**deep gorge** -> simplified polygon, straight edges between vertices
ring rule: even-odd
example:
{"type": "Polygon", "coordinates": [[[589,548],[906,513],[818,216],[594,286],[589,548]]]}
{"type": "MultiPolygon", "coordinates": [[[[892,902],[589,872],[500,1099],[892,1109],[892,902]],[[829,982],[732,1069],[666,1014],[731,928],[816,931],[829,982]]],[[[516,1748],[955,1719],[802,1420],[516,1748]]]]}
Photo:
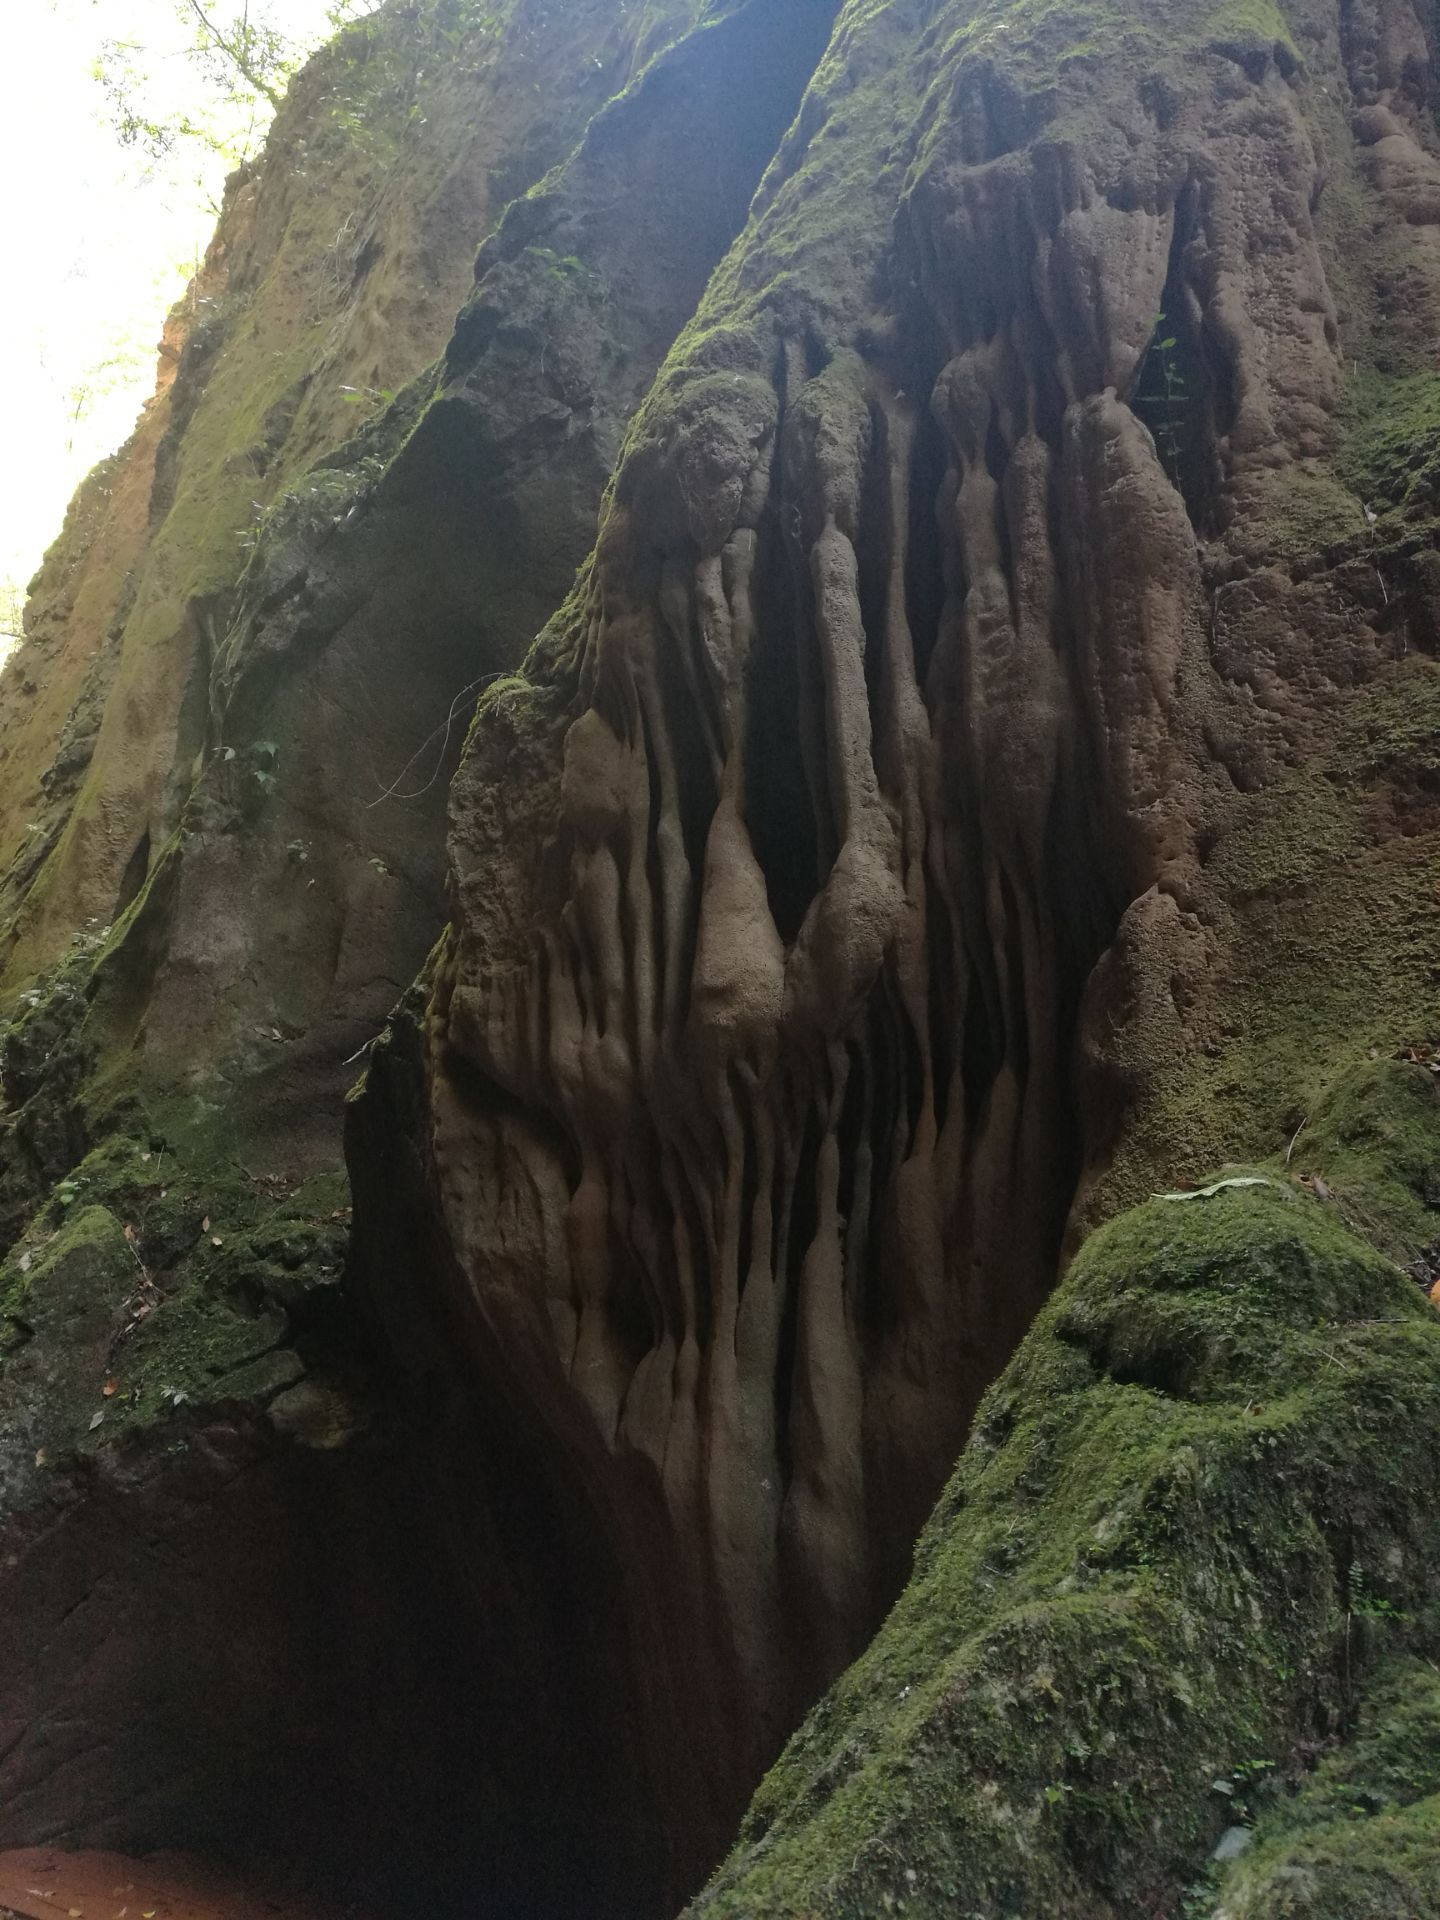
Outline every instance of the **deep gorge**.
{"type": "Polygon", "coordinates": [[[179,1847],[367,1913],[614,1914],[1335,1915],[1433,1910],[1433,1692],[1439,1171],[1435,408],[1440,206],[1433,11],[1421,0],[846,0],[512,1],[458,27],[418,0],[346,31],[296,79],[256,170],[238,177],[135,439],[87,483],[32,590],[25,646],[0,679],[4,1034],[0,1034],[0,1594],[0,1845],[179,1847]],[[1377,1868],[1325,1783],[1348,1766],[1394,1829],[1377,1868]],[[1402,1698],[1419,1721],[1404,1786],[1382,1752],[1402,1698]]]}

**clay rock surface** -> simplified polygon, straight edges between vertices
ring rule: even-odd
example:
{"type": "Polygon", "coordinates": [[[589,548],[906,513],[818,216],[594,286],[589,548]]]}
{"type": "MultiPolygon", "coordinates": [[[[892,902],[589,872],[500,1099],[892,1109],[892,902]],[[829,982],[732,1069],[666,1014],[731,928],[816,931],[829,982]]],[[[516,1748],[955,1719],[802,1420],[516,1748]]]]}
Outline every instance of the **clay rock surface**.
{"type": "MultiPolygon", "coordinates": [[[[249,1132],[270,1132],[279,1163],[337,1164],[335,1114],[347,1059],[419,965],[439,926],[439,824],[445,781],[478,684],[515,661],[552,599],[506,607],[473,543],[494,538],[510,502],[498,471],[488,498],[457,497],[445,526],[373,502],[379,476],[434,394],[437,364],[473,279],[474,254],[513,196],[568,159],[591,117],[690,21],[694,8],[510,5],[495,25],[392,7],[340,37],[297,80],[257,169],[234,179],[204,271],[171,321],[160,391],[132,446],[89,482],[34,587],[26,644],[8,666],[3,802],[13,813],[5,940],[11,992],[67,958],[76,932],[115,931],[128,979],[120,1033],[103,1035],[167,1091],[179,1084],[212,1109],[249,1098],[249,1132]],[[414,592],[389,584],[400,553],[414,592]]],[[[582,555],[603,476],[591,474],[581,527],[544,526],[552,595],[582,555]]],[[[652,366],[668,341],[658,316],[652,366]]]]}
{"type": "MultiPolygon", "coordinates": [[[[1012,1726],[1013,1752],[986,1748],[971,1697],[910,1669],[935,1713],[896,1722],[883,1626],[979,1406],[1095,1225],[1154,1192],[1241,1161],[1307,1211],[1274,1273],[1363,1272],[1406,1339],[1424,1339],[1404,1288],[1437,1280],[1433,1135],[1440,614],[1440,173],[1432,12],[1416,0],[822,0],[510,1],[480,21],[425,0],[351,29],[296,83],[259,171],[238,181],[135,441],[85,488],[42,575],[0,712],[6,1022],[0,1033],[0,1608],[0,1843],[186,1848],[243,1864],[254,1851],[370,1908],[630,1920],[677,1911],[726,1851],[758,1781],[818,1698],[874,1642],[752,1811],[715,1911],[887,1911],[914,1891],[869,1788],[912,1770],[911,1737],[960,1755],[934,1791],[1022,1809],[1021,1838],[1094,1784],[1012,1726]]],[[[983,1913],[1061,1890],[1073,1913],[1150,1913],[1204,1871],[1212,1808],[1165,1776],[1176,1823],[1158,1850],[1072,1834],[1025,1879],[1002,1834],[965,1895],[983,1913]]],[[[1250,1715],[1288,1766],[1348,1728],[1330,1611],[1296,1663],[1200,1715],[1206,1764],[1250,1715]]],[[[945,1506],[901,1615],[977,1607],[1016,1555],[1044,1605],[1070,1564],[1025,1558],[1023,1460],[982,1540],[945,1506]]],[[[1413,1500],[1384,1521],[1385,1459],[1294,1495],[1302,1530],[1361,1489],[1366,1580],[1425,1559],[1413,1500]]],[[[1190,1328],[1238,1426],[1287,1381],[1235,1356],[1224,1284],[1190,1328]]],[[[1088,1328],[1099,1385],[1136,1410],[1190,1406],[1190,1376],[1088,1328]]],[[[1059,1471],[1079,1404],[1033,1355],[1069,1338],[1052,1310],[1021,1366],[1059,1471]]],[[[933,1911],[955,1898],[946,1846],[900,1812],[933,1911]]],[[[1104,1635],[1064,1643],[1075,1689],[1103,1700],[1104,1635]]],[[[1225,1534],[1263,1617],[1272,1546],[1225,1534]]],[[[1174,1579],[1202,1590],[1216,1533],[1198,1522],[1174,1579]]],[[[1400,1394],[1422,1431],[1411,1372],[1374,1366],[1375,1395],[1400,1394]]],[[[1349,1583],[1344,1541],[1325,1535],[1314,1577],[1349,1583]]]]}
{"type": "Polygon", "coordinates": [[[341,1173],[341,1101],[364,1047],[441,929],[445,790],[478,692],[513,664],[574,577],[626,422],[733,235],[828,36],[832,7],[513,6],[481,21],[442,8],[389,7],[320,56],[291,91],[259,170],[234,181],[212,253],[166,348],[177,368],[127,450],[90,482],[34,591],[29,640],[10,669],[5,800],[31,817],[6,883],[11,1018],[3,1033],[0,1570],[10,1634],[0,1658],[4,1839],[261,1848],[380,1898],[548,1900],[589,1861],[579,1897],[602,1913],[619,1880],[645,1902],[644,1836],[621,1831],[622,1800],[594,1787],[589,1746],[565,1734],[566,1655],[534,1674],[473,1610],[442,1515],[416,1498],[418,1464],[340,1294],[349,1216],[341,1173]],[[539,1845],[540,1779],[574,1805],[573,1846],[539,1845]],[[517,1729],[499,1767],[471,1730],[518,1721],[528,1692],[539,1745],[517,1729]],[[402,1516],[425,1510],[440,1531],[429,1544],[402,1516]],[[409,1838],[395,1843],[371,1787],[409,1838]]]}
{"type": "Polygon", "coordinates": [[[451,929],[374,1063],[352,1126],[360,1281],[396,1352],[417,1346],[415,1287],[444,1302],[447,1368],[507,1409],[573,1526],[569,1582],[608,1607],[603,1659],[635,1711],[658,1804],[686,1827],[736,1803],[801,1709],[863,1646],[904,1582],[912,1542],[979,1401],[1089,1222],[1164,1176],[1284,1144],[1309,1099],[1304,1026],[1321,1015],[1335,1062],[1423,1023],[1436,947],[1421,902],[1436,852],[1434,786],[1415,760],[1362,772],[1341,743],[1392,709],[1436,711],[1424,510],[1380,524],[1363,430],[1428,363],[1440,316],[1428,292],[1432,77],[1424,20],[1407,3],[1361,12],[1302,0],[1282,8],[849,6],[749,218],[633,426],[586,570],[516,681],[485,698],[451,793],[451,929]],[[1403,829],[1387,818],[1393,779],[1426,786],[1403,829]],[[1369,970],[1380,984],[1368,1000],[1344,993],[1338,951],[1369,970]],[[1334,805],[1320,847],[1302,824],[1318,792],[1334,805]],[[1379,287],[1406,287],[1403,322],[1380,320],[1379,287]]]}

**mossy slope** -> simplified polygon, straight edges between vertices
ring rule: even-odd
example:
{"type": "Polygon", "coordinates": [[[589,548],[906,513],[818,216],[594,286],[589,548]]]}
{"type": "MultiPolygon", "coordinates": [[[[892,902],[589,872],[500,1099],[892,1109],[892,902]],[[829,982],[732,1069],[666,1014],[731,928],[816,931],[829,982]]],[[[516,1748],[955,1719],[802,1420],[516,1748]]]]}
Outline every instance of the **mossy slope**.
{"type": "Polygon", "coordinates": [[[300,1184],[278,1178],[251,1178],[238,1164],[191,1141],[179,1152],[160,1131],[135,1139],[118,1136],[90,1154],[58,1185],[0,1265],[0,1424],[7,1441],[0,1463],[0,1525],[44,1492],[47,1478],[129,1435],[163,1442],[170,1425],[221,1403],[243,1403],[256,1413],[314,1366],[327,1375],[348,1352],[339,1296],[349,1213],[337,1178],[300,1184]]]}
{"type": "MultiPolygon", "coordinates": [[[[733,1856],[692,1911],[709,1916],[1060,1916],[1176,1913],[1234,1812],[1236,1782],[1290,1769],[1348,1728],[1372,1640],[1430,1648],[1440,1627],[1432,1580],[1440,1544],[1440,1319],[1413,1281],[1351,1234],[1329,1208],[1278,1176],[1196,1197],[1152,1199],[1095,1234],[983,1408],[973,1439],[918,1548],[915,1578],[871,1648],[813,1714],[758,1792],[733,1856]]],[[[1421,1814],[1394,1815],[1417,1837],[1421,1814]]]]}
{"type": "Polygon", "coordinates": [[[1253,1845],[1222,1879],[1213,1920],[1390,1920],[1411,1920],[1440,1912],[1440,1675],[1432,1662],[1404,1655],[1382,1665],[1367,1689],[1352,1742],[1325,1760],[1295,1794],[1284,1798],[1258,1822],[1253,1845]]]}

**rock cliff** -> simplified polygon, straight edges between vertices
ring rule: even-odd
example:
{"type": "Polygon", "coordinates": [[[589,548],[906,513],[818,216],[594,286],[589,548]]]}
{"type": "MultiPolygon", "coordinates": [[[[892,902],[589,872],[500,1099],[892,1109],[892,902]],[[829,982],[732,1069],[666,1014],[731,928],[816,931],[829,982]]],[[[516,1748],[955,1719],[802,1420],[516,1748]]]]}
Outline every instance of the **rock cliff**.
{"type": "MultiPolygon", "coordinates": [[[[1414,0],[743,0],[475,8],[434,0],[353,27],[296,82],[256,175],[236,182],[136,438],[78,497],[0,691],[8,1023],[0,1158],[4,1603],[22,1630],[0,1662],[0,1839],[269,1848],[397,1913],[414,1897],[567,1915],[674,1912],[723,1853],[759,1780],[813,1704],[697,1913],[1345,1913],[1378,1871],[1327,1781],[1388,1777],[1386,1701],[1437,1647],[1433,1538],[1440,1130],[1437,1048],[1440,198],[1433,13],[1414,0]]],[[[1425,1764],[1375,1795],[1411,1860],[1407,1912],[1435,1899],[1425,1764]]]]}

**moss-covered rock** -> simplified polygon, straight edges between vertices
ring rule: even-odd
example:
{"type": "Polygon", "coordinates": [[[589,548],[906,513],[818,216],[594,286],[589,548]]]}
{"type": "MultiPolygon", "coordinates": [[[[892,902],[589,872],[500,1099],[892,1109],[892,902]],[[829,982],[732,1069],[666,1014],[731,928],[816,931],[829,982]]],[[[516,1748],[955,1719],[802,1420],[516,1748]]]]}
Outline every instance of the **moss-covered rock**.
{"type": "MultiPolygon", "coordinates": [[[[1436,793],[1440,790],[1440,672],[1432,659],[1413,653],[1393,672],[1348,696],[1342,713],[1263,788],[1232,796],[1206,871],[1226,902],[1218,921],[1223,946],[1186,1007],[1186,1034],[1127,1035],[1129,1050],[1149,1049],[1154,1103],[1135,1114],[1088,1207],[1092,1220],[1141,1197],[1164,1166],[1170,1178],[1195,1177],[1218,1161],[1283,1157],[1293,1141],[1291,1171],[1320,1171],[1343,1187],[1361,1171],[1344,1138],[1378,1077],[1401,1096],[1368,1149],[1367,1184],[1393,1185],[1412,1153],[1387,1160],[1416,1102],[1426,1104],[1425,1074],[1400,1056],[1429,1053],[1437,1044],[1434,917],[1436,793]]],[[[1432,1236],[1419,1193],[1396,1211],[1394,1193],[1353,1224],[1407,1263],[1432,1236]]],[[[1246,600],[1258,602],[1262,590],[1252,581],[1225,592],[1219,620],[1244,622],[1246,600]]]]}
{"type": "Polygon", "coordinates": [[[1352,488],[1377,512],[1395,508],[1433,513],[1440,496],[1440,379],[1428,372],[1389,378],[1371,375],[1352,397],[1351,424],[1342,455],[1341,470],[1352,488]]]}
{"type": "Polygon", "coordinates": [[[1432,1250],[1440,1234],[1440,1064],[1417,1058],[1379,1059],[1354,1068],[1331,1085],[1297,1134],[1290,1159],[1302,1169],[1315,1168],[1349,1226],[1380,1247],[1428,1287],[1440,1274],[1432,1269],[1432,1250]]]}
{"type": "MultiPolygon", "coordinates": [[[[734,1855],[692,1911],[709,1916],[1048,1916],[1173,1914],[1258,1777],[1289,1774],[1349,1730],[1367,1662],[1380,1646],[1433,1648],[1440,1623],[1432,1581],[1440,1540],[1440,1319],[1411,1280],[1284,1176],[1234,1175],[1212,1192],[1150,1200],[1096,1234],[983,1407],[974,1437],[918,1549],[914,1579],[869,1651],[811,1716],[757,1794],[734,1855]]],[[[1374,1856],[1349,1838],[1345,1871],[1364,1878],[1374,1856]]],[[[1387,1818],[1420,1836],[1420,1798],[1387,1818]]],[[[1306,1873],[1323,1878],[1326,1846],[1310,1835],[1306,1873]]],[[[1357,1914],[1372,1908],[1332,1903],[1292,1911],[1357,1914]]],[[[1253,1854],[1281,1869],[1281,1836],[1253,1854]]]]}
{"type": "Polygon", "coordinates": [[[348,1339],[338,1305],[348,1226],[343,1184],[336,1176],[303,1183],[251,1177],[233,1161],[151,1135],[116,1135],[71,1168],[0,1264],[0,1418],[8,1439],[0,1514],[27,1504],[46,1470],[164,1426],[185,1410],[233,1403],[260,1415],[273,1396],[300,1381],[309,1360],[325,1368],[348,1339]]]}
{"type": "Polygon", "coordinates": [[[1259,1820],[1252,1844],[1220,1880],[1212,1920],[1409,1920],[1427,1920],[1440,1912],[1440,1677],[1431,1661],[1402,1656],[1382,1666],[1367,1689],[1351,1740],[1259,1820]]]}

